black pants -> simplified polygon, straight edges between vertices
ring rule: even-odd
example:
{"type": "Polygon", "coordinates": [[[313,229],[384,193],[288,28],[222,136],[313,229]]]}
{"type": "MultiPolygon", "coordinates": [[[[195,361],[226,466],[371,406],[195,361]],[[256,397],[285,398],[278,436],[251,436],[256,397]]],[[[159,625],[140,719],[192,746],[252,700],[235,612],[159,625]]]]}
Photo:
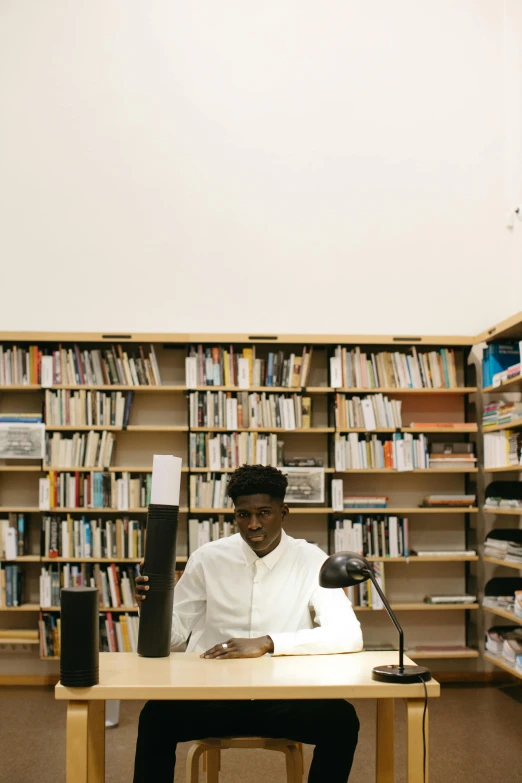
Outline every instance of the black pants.
{"type": "Polygon", "coordinates": [[[293,700],[277,701],[250,700],[246,701],[148,701],[140,714],[133,783],[172,783],[178,742],[215,737],[259,736],[266,738],[285,738],[316,746],[308,780],[311,783],[346,783],[351,769],[358,736],[359,722],[354,707],[344,700],[293,700]]]}

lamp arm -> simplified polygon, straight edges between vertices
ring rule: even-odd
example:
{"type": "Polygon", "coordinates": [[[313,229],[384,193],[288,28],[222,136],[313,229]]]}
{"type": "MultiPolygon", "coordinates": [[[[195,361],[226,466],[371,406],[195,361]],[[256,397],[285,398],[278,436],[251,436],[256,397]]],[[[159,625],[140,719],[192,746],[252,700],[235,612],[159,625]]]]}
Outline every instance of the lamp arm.
{"type": "Polygon", "coordinates": [[[404,668],[404,664],[403,660],[404,654],[404,633],[389,603],[380,586],[374,576],[373,569],[369,568],[367,572],[372,583],[384,604],[387,611],[399,634],[399,668],[401,672],[404,668]]]}

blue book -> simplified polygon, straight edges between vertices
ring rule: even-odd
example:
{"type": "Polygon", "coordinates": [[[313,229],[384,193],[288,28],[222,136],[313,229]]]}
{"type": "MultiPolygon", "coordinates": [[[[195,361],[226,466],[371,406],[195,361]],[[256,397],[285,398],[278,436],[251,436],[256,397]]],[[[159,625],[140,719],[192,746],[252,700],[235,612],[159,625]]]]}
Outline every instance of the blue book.
{"type": "Polygon", "coordinates": [[[25,547],[24,548],[25,538],[25,519],[24,514],[19,514],[17,522],[17,529],[18,533],[17,538],[17,548],[19,556],[23,556],[25,547]]]}
{"type": "Polygon", "coordinates": [[[273,386],[273,380],[274,358],[274,353],[270,352],[268,355],[268,362],[267,375],[266,386],[273,386]]]}

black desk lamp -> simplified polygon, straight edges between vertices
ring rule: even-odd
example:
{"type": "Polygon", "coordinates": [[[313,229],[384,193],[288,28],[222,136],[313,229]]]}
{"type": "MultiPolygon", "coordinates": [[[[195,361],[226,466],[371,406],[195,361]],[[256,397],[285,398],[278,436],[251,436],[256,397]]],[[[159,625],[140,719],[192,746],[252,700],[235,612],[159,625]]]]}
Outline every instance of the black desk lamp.
{"type": "Polygon", "coordinates": [[[403,631],[383,592],[376,579],[371,564],[363,557],[353,552],[342,552],[331,556],[323,563],[319,576],[319,585],[325,588],[341,588],[356,585],[371,580],[399,634],[399,665],[378,666],[373,669],[372,674],[373,679],[386,682],[414,683],[420,680],[427,681],[431,680],[431,673],[426,667],[414,665],[404,665],[404,636],[403,631]]]}

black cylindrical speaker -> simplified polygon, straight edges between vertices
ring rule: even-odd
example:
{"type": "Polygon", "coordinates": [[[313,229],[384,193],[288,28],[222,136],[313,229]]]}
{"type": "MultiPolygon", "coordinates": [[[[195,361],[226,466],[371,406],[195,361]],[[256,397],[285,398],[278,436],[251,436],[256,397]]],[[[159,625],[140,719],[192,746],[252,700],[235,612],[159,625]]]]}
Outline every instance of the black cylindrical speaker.
{"type": "Polygon", "coordinates": [[[61,593],[61,639],[60,680],[62,685],[69,687],[88,687],[98,684],[99,680],[99,592],[97,588],[84,587],[62,588],[61,593]]]}
{"type": "Polygon", "coordinates": [[[173,601],[174,597],[174,580],[176,564],[176,542],[179,507],[170,505],[150,504],[148,510],[145,553],[143,574],[149,578],[147,583],[149,587],[146,596],[146,600],[141,603],[138,642],[138,654],[145,657],[166,657],[170,655],[173,601]]]}

